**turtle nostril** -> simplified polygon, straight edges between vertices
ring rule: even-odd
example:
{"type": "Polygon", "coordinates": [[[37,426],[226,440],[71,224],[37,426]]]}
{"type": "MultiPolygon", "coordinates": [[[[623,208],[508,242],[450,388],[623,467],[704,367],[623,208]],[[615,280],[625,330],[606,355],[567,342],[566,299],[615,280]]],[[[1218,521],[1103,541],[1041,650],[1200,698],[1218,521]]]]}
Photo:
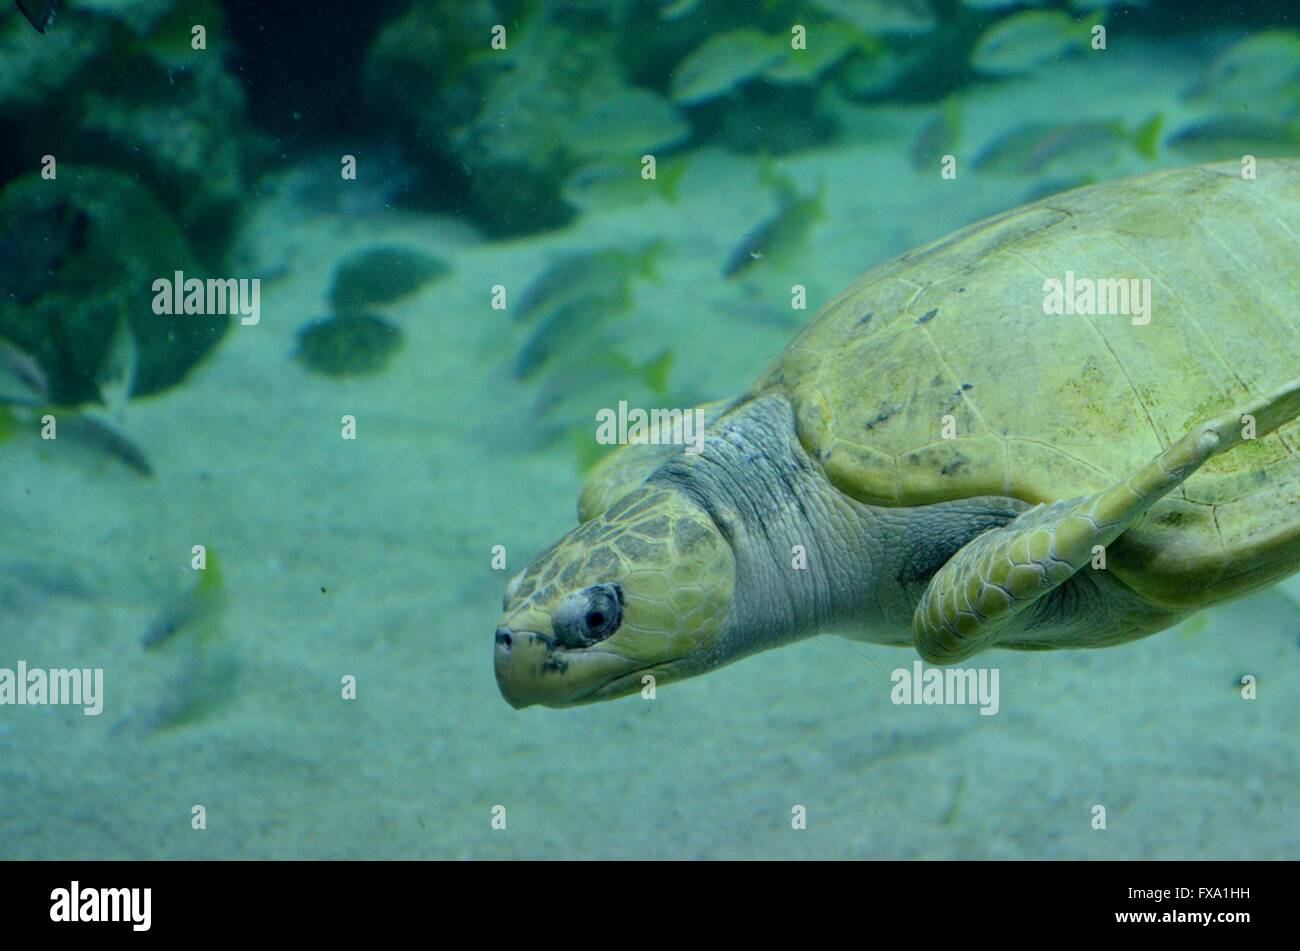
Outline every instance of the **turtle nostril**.
{"type": "Polygon", "coordinates": [[[502,646],[508,650],[512,647],[512,639],[511,634],[508,629],[500,628],[496,631],[495,640],[498,645],[502,646]]]}

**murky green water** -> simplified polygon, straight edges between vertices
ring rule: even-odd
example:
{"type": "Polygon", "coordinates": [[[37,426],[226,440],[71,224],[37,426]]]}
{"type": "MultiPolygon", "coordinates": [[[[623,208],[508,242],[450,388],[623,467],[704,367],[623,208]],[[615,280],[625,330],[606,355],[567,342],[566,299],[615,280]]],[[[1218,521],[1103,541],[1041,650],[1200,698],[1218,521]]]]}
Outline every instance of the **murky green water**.
{"type": "MultiPolygon", "coordinates": [[[[1215,4],[810,0],[806,3],[393,0],[309,18],[218,0],[69,0],[42,34],[11,4],[0,16],[0,302],[0,856],[11,858],[581,857],[1294,858],[1300,850],[1300,610],[1295,581],[1210,610],[1156,637],[1104,651],[990,652],[972,663],[998,670],[997,707],[893,703],[893,671],[912,668],[916,652],[830,637],[809,639],[637,697],[562,710],[507,705],[494,678],[494,634],[507,581],[572,526],[582,478],[609,450],[596,440],[597,412],[619,405],[686,408],[742,393],[818,309],[869,267],[980,219],[1063,189],[1199,162],[1300,155],[1300,36],[1281,2],[1228,13],[1215,4]],[[76,671],[90,693],[65,704],[57,671],[76,671]]],[[[989,351],[1009,372],[1026,358],[1011,338],[989,351]]],[[[1295,275],[1279,274],[1275,305],[1294,314],[1295,275]]],[[[1260,347],[1294,348],[1294,319],[1260,347]]]]}

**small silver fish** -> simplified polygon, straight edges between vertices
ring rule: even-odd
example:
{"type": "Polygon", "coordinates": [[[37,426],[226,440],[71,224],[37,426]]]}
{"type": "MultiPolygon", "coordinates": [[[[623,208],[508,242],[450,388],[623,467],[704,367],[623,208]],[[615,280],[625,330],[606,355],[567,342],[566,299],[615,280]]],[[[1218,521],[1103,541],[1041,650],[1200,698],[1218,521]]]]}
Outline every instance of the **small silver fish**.
{"type": "Polygon", "coordinates": [[[1082,120],[1058,124],[1033,122],[1017,126],[985,146],[975,158],[971,166],[977,170],[1008,174],[1029,175],[1103,169],[1115,163],[1125,148],[1131,148],[1147,160],[1155,160],[1163,118],[1158,114],[1131,131],[1118,121],[1098,120],[1082,120]]]}
{"type": "Polygon", "coordinates": [[[1272,30],[1251,35],[1231,46],[1212,61],[1197,84],[1183,95],[1190,102],[1216,104],[1228,113],[1248,107],[1254,116],[1275,119],[1291,119],[1300,111],[1300,33],[1293,30],[1272,30]]]}
{"type": "Polygon", "coordinates": [[[1067,13],[1057,10],[1034,10],[1018,13],[997,22],[980,37],[972,53],[971,64],[977,71],[988,74],[1011,75],[1027,73],[1074,50],[1083,50],[1089,43],[1091,25],[1078,22],[1067,13]]]}
{"type": "Polygon", "coordinates": [[[955,101],[950,99],[943,104],[933,117],[926,121],[918,132],[917,136],[913,143],[910,156],[913,168],[919,170],[937,167],[941,157],[947,154],[955,154],[960,143],[961,123],[960,111],[955,101]]]}
{"type": "Polygon", "coordinates": [[[812,227],[823,215],[823,194],[819,192],[810,197],[788,199],[778,211],[749,232],[733,250],[724,265],[722,273],[725,278],[732,278],[767,257],[781,257],[805,244],[812,227]]]}
{"type": "Polygon", "coordinates": [[[527,379],[557,354],[572,349],[573,345],[593,337],[603,324],[625,309],[626,302],[601,296],[591,296],[577,299],[550,310],[539,322],[517,355],[514,370],[516,379],[527,379]]]}
{"type": "Polygon", "coordinates": [[[786,56],[784,37],[770,36],[752,28],[742,28],[713,35],[686,57],[676,68],[671,79],[670,88],[673,99],[684,105],[694,105],[722,95],[756,77],[786,56]]]}
{"type": "Polygon", "coordinates": [[[516,322],[521,322],[583,298],[596,297],[619,301],[625,306],[629,302],[630,282],[636,276],[653,276],[653,262],[661,246],[659,241],[628,251],[610,248],[568,254],[557,260],[530,283],[512,309],[516,322]]]}
{"type": "Polygon", "coordinates": [[[691,134],[691,126],[670,102],[657,94],[645,89],[633,89],[600,102],[573,120],[570,151],[581,159],[620,157],[665,149],[679,144],[691,134]]]}
{"type": "Polygon", "coordinates": [[[938,23],[930,0],[815,0],[815,5],[836,19],[853,26],[869,36],[875,37],[888,34],[918,35],[932,32],[938,23]]]}
{"type": "Polygon", "coordinates": [[[584,211],[607,208],[622,208],[658,197],[670,203],[676,202],[678,186],[686,169],[686,161],[680,158],[663,160],[659,164],[657,177],[650,180],[642,179],[639,161],[623,159],[603,159],[581,167],[566,180],[561,192],[566,201],[584,211]]]}
{"type": "Polygon", "coordinates": [[[95,380],[100,396],[110,415],[119,417],[133,394],[139,362],[138,349],[135,336],[123,311],[119,313],[104,361],[95,375],[95,380]]]}
{"type": "Polygon", "coordinates": [[[628,399],[637,393],[663,398],[668,390],[669,375],[676,355],[670,348],[640,365],[610,347],[596,347],[577,361],[557,365],[542,382],[532,408],[534,419],[538,421],[561,420],[591,420],[593,412],[599,407],[611,405],[621,398],[628,399]]]}
{"type": "Polygon", "coordinates": [[[81,414],[58,419],[58,433],[60,439],[69,438],[75,443],[113,457],[141,475],[148,477],[153,475],[152,466],[140,448],[127,436],[108,423],[91,415],[81,414]]]}
{"type": "Polygon", "coordinates": [[[1177,130],[1163,142],[1167,148],[1197,163],[1236,158],[1248,153],[1259,157],[1286,157],[1300,150],[1300,131],[1288,124],[1246,116],[1220,116],[1193,123],[1177,130]]]}
{"type": "Polygon", "coordinates": [[[195,628],[195,638],[202,640],[212,635],[212,625],[204,623],[216,619],[225,606],[225,590],[224,579],[214,552],[208,551],[205,569],[195,572],[198,576],[188,591],[174,596],[150,622],[141,640],[142,647],[147,650],[154,650],[170,642],[179,633],[188,628],[195,628]]]}

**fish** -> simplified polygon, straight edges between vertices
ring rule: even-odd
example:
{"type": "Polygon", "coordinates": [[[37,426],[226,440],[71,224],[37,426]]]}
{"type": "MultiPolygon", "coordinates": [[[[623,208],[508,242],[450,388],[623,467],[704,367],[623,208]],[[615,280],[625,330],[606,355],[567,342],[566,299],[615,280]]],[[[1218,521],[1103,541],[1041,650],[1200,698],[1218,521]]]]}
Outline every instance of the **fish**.
{"type": "Polygon", "coordinates": [[[760,74],[785,56],[786,42],[784,37],[770,36],[752,28],[744,28],[714,35],[682,60],[672,74],[670,85],[672,99],[684,105],[696,105],[726,93],[760,74]]]}
{"type": "Polygon", "coordinates": [[[41,406],[49,399],[49,387],[48,380],[38,361],[25,351],[0,338],[0,404],[10,404],[28,406],[41,406]]]}
{"type": "Polygon", "coordinates": [[[660,20],[671,21],[676,20],[693,12],[699,4],[699,0],[661,0],[662,4],[659,14],[660,20]]]}
{"type": "Polygon", "coordinates": [[[630,158],[600,159],[584,165],[570,175],[562,187],[562,196],[569,203],[584,211],[597,209],[622,208],[658,196],[670,203],[675,203],[679,185],[687,166],[684,159],[665,159],[657,162],[657,174],[653,180],[642,179],[639,157],[630,158]]]}
{"type": "Polygon", "coordinates": [[[854,50],[865,44],[870,45],[870,38],[856,28],[837,21],[809,25],[805,50],[786,48],[782,58],[762,72],[762,79],[779,83],[811,83],[824,71],[837,63],[854,50]]]}
{"type": "Polygon", "coordinates": [[[1230,108],[1249,108],[1253,114],[1276,119],[1293,119],[1300,110],[1300,33],[1288,30],[1273,30],[1252,35],[1232,45],[1212,61],[1199,81],[1184,93],[1184,100],[1194,103],[1211,103],[1230,108]]]}
{"type": "Polygon", "coordinates": [[[592,348],[579,359],[557,365],[541,385],[532,406],[532,414],[535,420],[563,420],[566,424],[577,420],[590,433],[595,427],[594,412],[598,407],[615,404],[619,398],[629,399],[629,391],[639,387],[655,397],[662,397],[668,392],[668,378],[675,359],[675,352],[670,349],[664,350],[641,365],[610,347],[601,346],[592,348]]]}
{"type": "Polygon", "coordinates": [[[16,0],[16,5],[33,27],[39,32],[44,34],[52,27],[58,16],[59,10],[59,0],[16,0]]]}
{"type": "Polygon", "coordinates": [[[139,361],[138,348],[135,337],[124,311],[120,311],[109,345],[108,351],[94,377],[100,398],[110,415],[121,417],[127,403],[133,394],[139,361]]]}
{"type": "Polygon", "coordinates": [[[960,144],[961,122],[960,112],[955,100],[949,99],[942,104],[936,114],[922,125],[912,146],[910,157],[913,168],[920,169],[936,168],[942,156],[956,153],[960,144]]]}
{"type": "Polygon", "coordinates": [[[984,147],[972,161],[972,167],[977,170],[1005,174],[1024,175],[1061,174],[1079,171],[1091,173],[1117,162],[1123,148],[1131,148],[1144,159],[1153,160],[1157,157],[1159,136],[1163,126],[1163,116],[1157,114],[1130,131],[1120,121],[1100,120],[1083,120],[1061,124],[1037,122],[1026,123],[1013,128],[984,147]]]}
{"type": "Polygon", "coordinates": [[[892,33],[915,35],[930,33],[935,28],[937,21],[930,0],[813,0],[815,5],[833,17],[873,35],[892,33]]]}
{"type": "Polygon", "coordinates": [[[1173,133],[1164,141],[1165,147],[1195,162],[1206,162],[1236,158],[1249,154],[1259,157],[1285,157],[1300,151],[1300,130],[1294,125],[1248,116],[1219,116],[1185,125],[1173,133]]]}
{"type": "Polygon", "coordinates": [[[583,340],[593,334],[612,317],[626,309],[626,302],[599,296],[577,298],[549,311],[538,323],[516,357],[514,374],[517,379],[529,379],[555,355],[575,340],[583,340]]]}
{"type": "Polygon", "coordinates": [[[757,262],[766,258],[781,258],[806,245],[809,234],[814,224],[824,216],[823,200],[824,184],[814,195],[799,197],[788,191],[782,204],[774,214],[760,223],[742,238],[729,255],[722,269],[724,278],[732,278],[746,271],[757,262]]]}
{"type": "Polygon", "coordinates": [[[921,54],[914,50],[910,52],[901,52],[898,44],[877,41],[861,48],[856,55],[848,59],[837,78],[849,100],[877,100],[887,97],[894,91],[901,91],[907,84],[908,76],[920,67],[923,61],[921,54]]]}
{"type": "Polygon", "coordinates": [[[568,131],[569,152],[580,160],[610,156],[634,156],[638,161],[644,152],[667,149],[679,145],[690,136],[692,129],[671,102],[654,92],[644,89],[629,89],[601,101],[574,121],[568,131]]]}
{"type": "Polygon", "coordinates": [[[166,689],[151,695],[146,704],[131,708],[123,722],[150,731],[180,728],[200,721],[231,699],[239,668],[239,662],[224,639],[223,621],[227,600],[225,580],[214,551],[206,552],[206,568],[194,571],[199,575],[187,590],[171,598],[150,621],[140,641],[145,652],[171,664],[166,689]]]}
{"type": "Polygon", "coordinates": [[[137,444],[124,433],[108,422],[91,413],[83,413],[58,417],[58,440],[65,439],[115,459],[142,476],[152,477],[154,471],[149,461],[137,444]]]}
{"type": "Polygon", "coordinates": [[[22,305],[30,304],[48,290],[69,254],[82,247],[89,222],[87,215],[66,200],[51,203],[6,225],[0,235],[0,294],[22,305]]]}
{"type": "Polygon", "coordinates": [[[383,138],[367,146],[358,163],[358,177],[341,187],[339,176],[327,177],[319,174],[319,169],[326,163],[338,165],[339,157],[315,152],[306,154],[297,164],[277,172],[269,172],[261,182],[264,189],[281,197],[288,212],[309,217],[322,212],[357,218],[381,215],[416,198],[424,187],[421,172],[407,161],[400,146],[390,138],[383,138]]]}
{"type": "Polygon", "coordinates": [[[73,568],[53,562],[37,561],[25,558],[0,559],[0,588],[9,588],[8,594],[18,591],[40,600],[50,597],[65,597],[77,599],[84,599],[93,596],[90,588],[73,568]]]}
{"type": "Polygon", "coordinates": [[[553,262],[526,287],[514,308],[515,322],[523,322],[545,314],[556,308],[582,298],[601,298],[619,302],[625,307],[630,300],[630,282],[637,276],[653,277],[655,262],[663,243],[656,241],[632,250],[606,248],[565,254],[553,262]]]}
{"type": "Polygon", "coordinates": [[[1018,6],[1043,6],[1047,0],[961,0],[961,5],[968,9],[984,11],[999,11],[1018,6]]]}
{"type": "Polygon", "coordinates": [[[196,571],[198,578],[188,590],[172,598],[150,621],[141,639],[141,647],[150,652],[173,642],[179,633],[188,629],[202,638],[211,632],[211,626],[207,623],[215,619],[225,605],[225,587],[224,580],[215,552],[208,551],[205,556],[205,568],[196,571]]]}
{"type": "Polygon", "coordinates": [[[1091,39],[1092,22],[1080,22],[1065,12],[1057,10],[1034,10],[1019,13],[998,22],[983,33],[975,45],[971,58],[971,66],[981,73],[1000,75],[1014,75],[1027,73],[1072,51],[1086,49],[1091,39]]]}
{"type": "MultiPolygon", "coordinates": [[[[39,411],[50,399],[50,389],[45,373],[37,361],[23,350],[0,339],[0,439],[8,438],[22,428],[37,426],[29,418],[33,409],[39,411]],[[24,408],[17,414],[9,412],[6,405],[24,408]]],[[[80,412],[58,412],[56,416],[57,436],[59,440],[114,458],[142,476],[149,477],[153,475],[152,465],[137,444],[128,436],[93,410],[80,412]]],[[[122,388],[123,395],[113,396],[113,387],[109,387],[109,400],[111,409],[120,410],[130,386],[128,381],[122,388]]]]}

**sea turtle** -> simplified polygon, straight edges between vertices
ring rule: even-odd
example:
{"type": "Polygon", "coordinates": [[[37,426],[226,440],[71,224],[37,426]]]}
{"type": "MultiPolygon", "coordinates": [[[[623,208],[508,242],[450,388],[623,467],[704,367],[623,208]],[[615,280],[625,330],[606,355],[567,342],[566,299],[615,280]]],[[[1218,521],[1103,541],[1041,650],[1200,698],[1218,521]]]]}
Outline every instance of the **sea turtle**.
{"type": "Polygon", "coordinates": [[[832,301],[743,396],[702,407],[707,432],[700,453],[669,445],[625,445],[594,469],[579,497],[579,525],[509,581],[495,641],[497,683],[510,704],[566,706],[616,697],[702,672],[823,630],[882,644],[911,645],[930,663],[956,663],[990,647],[1038,650],[1116,645],[1165,629],[1200,609],[1269,585],[1300,567],[1300,160],[1259,161],[1253,181],[1234,163],[1173,170],[1077,189],[984,220],[877,267],[832,301]],[[1047,314],[1062,288],[1086,312],[1085,285],[1098,292],[1091,314],[1047,314]],[[1125,286],[1137,311],[1143,286],[1087,281],[1148,281],[1150,310],[1118,315],[1125,286]]]}

